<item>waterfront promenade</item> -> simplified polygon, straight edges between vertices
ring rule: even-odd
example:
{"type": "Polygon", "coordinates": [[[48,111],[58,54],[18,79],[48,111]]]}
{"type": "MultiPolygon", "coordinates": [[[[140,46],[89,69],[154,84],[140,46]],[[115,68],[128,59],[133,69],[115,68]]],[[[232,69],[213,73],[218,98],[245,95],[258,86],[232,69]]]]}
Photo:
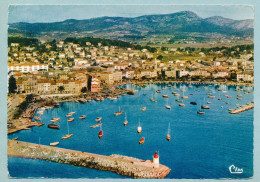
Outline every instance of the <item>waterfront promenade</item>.
{"type": "Polygon", "coordinates": [[[12,140],[8,140],[8,156],[15,157],[29,158],[49,161],[83,167],[92,168],[114,172],[118,174],[123,175],[129,176],[135,178],[163,178],[168,175],[171,169],[165,166],[160,164],[159,168],[154,168],[151,160],[143,160],[131,157],[123,156],[114,154],[109,156],[95,154],[78,151],[72,150],[41,145],[31,143],[23,142],[12,140]]]}

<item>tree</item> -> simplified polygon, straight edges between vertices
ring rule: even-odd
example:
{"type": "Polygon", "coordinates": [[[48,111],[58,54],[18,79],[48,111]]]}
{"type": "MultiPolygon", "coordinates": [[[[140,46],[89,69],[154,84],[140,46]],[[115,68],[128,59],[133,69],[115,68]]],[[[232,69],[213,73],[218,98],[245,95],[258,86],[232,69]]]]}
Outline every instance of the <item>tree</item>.
{"type": "Polygon", "coordinates": [[[16,81],[16,80],[12,74],[9,79],[9,93],[15,93],[17,88],[16,81]]]}
{"type": "Polygon", "coordinates": [[[167,48],[165,47],[161,47],[162,52],[163,51],[167,51],[167,48]]]}
{"type": "Polygon", "coordinates": [[[63,92],[65,90],[64,86],[59,86],[58,89],[59,92],[63,92]]]}
{"type": "Polygon", "coordinates": [[[160,54],[157,58],[157,59],[162,60],[163,58],[162,54],[161,56],[160,54]]]}
{"type": "Polygon", "coordinates": [[[84,86],[81,90],[82,93],[86,93],[87,92],[87,88],[85,87],[84,86]]]}

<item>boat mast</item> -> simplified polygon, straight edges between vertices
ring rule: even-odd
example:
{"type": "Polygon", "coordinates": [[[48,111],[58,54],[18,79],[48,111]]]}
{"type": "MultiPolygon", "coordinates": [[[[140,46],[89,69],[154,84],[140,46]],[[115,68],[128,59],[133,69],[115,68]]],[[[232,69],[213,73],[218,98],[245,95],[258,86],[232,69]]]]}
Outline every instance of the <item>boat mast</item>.
{"type": "Polygon", "coordinates": [[[68,133],[69,135],[69,129],[68,120],[67,123],[68,133]]]}

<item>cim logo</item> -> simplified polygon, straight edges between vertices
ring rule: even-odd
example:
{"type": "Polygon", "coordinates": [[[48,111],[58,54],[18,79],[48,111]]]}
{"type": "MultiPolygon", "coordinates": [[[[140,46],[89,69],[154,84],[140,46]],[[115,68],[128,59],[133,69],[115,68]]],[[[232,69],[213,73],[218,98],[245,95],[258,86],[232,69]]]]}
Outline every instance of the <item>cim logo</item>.
{"type": "Polygon", "coordinates": [[[243,173],[243,168],[241,168],[241,169],[232,164],[229,168],[230,173],[233,174],[239,174],[243,173]]]}

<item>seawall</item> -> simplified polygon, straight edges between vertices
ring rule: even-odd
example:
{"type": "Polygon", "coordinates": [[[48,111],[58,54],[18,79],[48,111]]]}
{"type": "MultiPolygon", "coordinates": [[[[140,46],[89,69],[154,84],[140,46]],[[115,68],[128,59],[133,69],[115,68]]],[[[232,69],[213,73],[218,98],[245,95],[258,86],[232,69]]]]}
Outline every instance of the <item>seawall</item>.
{"type": "Polygon", "coordinates": [[[236,109],[232,111],[230,111],[230,114],[237,114],[247,110],[253,109],[254,107],[254,103],[253,105],[252,103],[248,105],[238,109],[236,109]]]}
{"type": "Polygon", "coordinates": [[[12,140],[8,140],[8,156],[28,158],[44,160],[49,161],[83,167],[92,168],[114,172],[118,174],[123,175],[129,176],[135,178],[163,178],[168,175],[171,169],[165,166],[160,164],[159,168],[154,168],[151,160],[143,160],[131,157],[123,156],[114,154],[109,156],[95,154],[78,151],[48,146],[12,140]]]}

